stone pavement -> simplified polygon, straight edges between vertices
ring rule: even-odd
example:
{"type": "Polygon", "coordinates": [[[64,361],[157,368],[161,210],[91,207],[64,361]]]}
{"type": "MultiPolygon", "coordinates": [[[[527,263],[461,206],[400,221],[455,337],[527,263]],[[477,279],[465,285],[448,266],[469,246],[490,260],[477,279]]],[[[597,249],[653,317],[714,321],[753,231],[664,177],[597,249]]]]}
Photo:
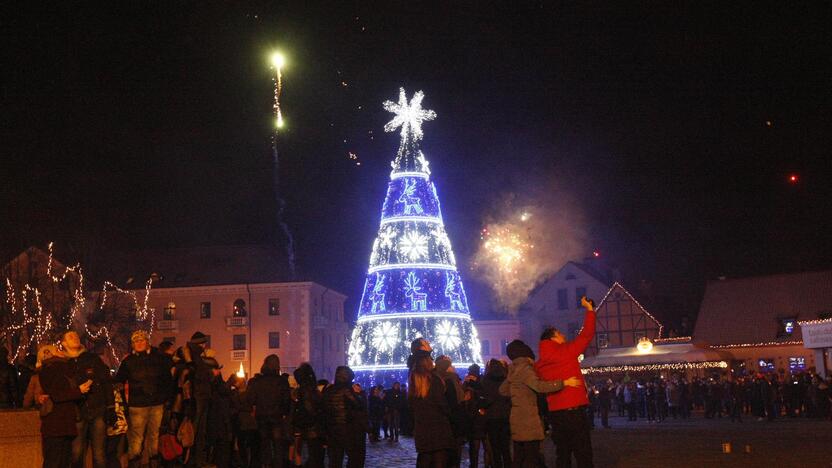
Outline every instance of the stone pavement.
{"type": "MultiPolygon", "coordinates": [[[[627,422],[624,418],[610,417],[611,429],[596,428],[592,434],[594,458],[596,468],[615,467],[674,467],[772,467],[781,468],[804,467],[832,467],[832,422],[797,419],[782,419],[772,422],[758,422],[750,418],[741,423],[732,423],[727,419],[706,420],[700,414],[688,420],[668,420],[661,423],[649,423],[645,421],[627,422]],[[732,444],[732,453],[722,453],[722,445],[725,441],[732,444]],[[745,445],[750,445],[750,453],[744,453],[745,445]]],[[[412,438],[401,437],[399,443],[391,444],[386,441],[368,444],[366,466],[370,468],[415,467],[416,455],[412,438]]],[[[554,467],[554,447],[548,439],[544,447],[547,466],[554,467]]],[[[462,467],[469,467],[465,447],[462,467]]]]}

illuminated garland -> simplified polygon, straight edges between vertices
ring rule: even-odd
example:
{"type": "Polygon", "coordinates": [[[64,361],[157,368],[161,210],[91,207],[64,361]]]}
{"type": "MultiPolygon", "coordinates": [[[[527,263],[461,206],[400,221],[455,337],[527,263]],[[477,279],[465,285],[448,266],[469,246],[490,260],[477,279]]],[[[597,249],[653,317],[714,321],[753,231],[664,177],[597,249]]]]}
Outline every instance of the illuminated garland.
{"type": "Polygon", "coordinates": [[[804,341],[800,340],[795,340],[791,341],[772,341],[768,342],[748,343],[736,344],[714,345],[709,346],[710,348],[715,349],[745,348],[757,347],[774,346],[779,346],[802,345],[804,341]]]}
{"type": "Polygon", "coordinates": [[[807,320],[805,321],[798,321],[797,323],[802,326],[809,325],[815,325],[828,323],[832,323],[832,317],[824,319],[807,320]]]}
{"type": "MultiPolygon", "coordinates": [[[[10,332],[20,332],[30,325],[34,325],[34,333],[30,336],[24,332],[12,358],[12,362],[19,358],[22,351],[28,349],[33,342],[36,346],[49,339],[51,334],[56,331],[52,314],[44,311],[40,299],[41,291],[26,283],[19,294],[20,301],[11,280],[6,278],[6,302],[10,308],[12,323],[5,327],[0,336],[6,337],[10,332]],[[28,310],[31,297],[34,310],[28,310]]],[[[47,278],[55,284],[69,281],[70,274],[77,275],[78,282],[72,291],[73,302],[70,308],[70,314],[66,329],[70,330],[79,312],[84,310],[86,303],[86,297],[84,293],[84,276],[80,262],[70,267],[66,267],[61,275],[53,274],[54,267],[53,242],[49,242],[48,249],[47,278]]],[[[118,293],[128,295],[131,299],[136,312],[136,321],[149,321],[149,335],[152,336],[155,320],[155,310],[147,306],[153,279],[149,278],[145,286],[145,293],[141,304],[136,293],[122,289],[108,281],[104,282],[101,294],[102,299],[98,310],[102,311],[108,300],[108,294],[118,293]]],[[[96,340],[103,336],[117,365],[121,362],[111,341],[110,332],[106,326],[101,326],[95,332],[90,329],[88,324],[84,323],[84,330],[91,339],[96,340]]]]}
{"type": "Polygon", "coordinates": [[[690,336],[686,336],[682,337],[675,337],[661,338],[657,338],[652,341],[655,343],[671,343],[690,342],[693,338],[690,336]]]}
{"type": "Polygon", "coordinates": [[[589,367],[581,369],[583,374],[603,373],[624,372],[637,372],[650,371],[673,370],[702,369],[724,369],[728,367],[728,363],[724,361],[707,361],[703,362],[693,362],[673,363],[657,364],[635,365],[610,366],[594,367],[589,367]]]}

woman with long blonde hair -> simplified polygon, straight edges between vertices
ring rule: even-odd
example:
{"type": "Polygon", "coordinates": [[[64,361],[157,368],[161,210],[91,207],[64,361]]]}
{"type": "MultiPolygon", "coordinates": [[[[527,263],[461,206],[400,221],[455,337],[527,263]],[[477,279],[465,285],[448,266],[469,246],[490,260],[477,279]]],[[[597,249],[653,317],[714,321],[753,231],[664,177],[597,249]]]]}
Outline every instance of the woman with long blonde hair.
{"type": "Polygon", "coordinates": [[[441,378],[433,372],[434,365],[429,344],[425,339],[417,339],[411,346],[412,354],[408,362],[410,369],[408,398],[414,420],[414,439],[417,452],[417,468],[447,468],[452,457],[452,452],[456,447],[450,421],[450,412],[447,399],[445,397],[445,386],[441,378]]]}

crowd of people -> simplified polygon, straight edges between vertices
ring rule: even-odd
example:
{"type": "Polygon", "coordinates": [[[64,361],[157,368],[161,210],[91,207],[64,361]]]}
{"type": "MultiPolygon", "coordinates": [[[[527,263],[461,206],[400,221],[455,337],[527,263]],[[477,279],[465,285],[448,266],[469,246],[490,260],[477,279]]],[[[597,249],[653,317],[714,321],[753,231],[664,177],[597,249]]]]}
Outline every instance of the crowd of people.
{"type": "Polygon", "coordinates": [[[615,381],[609,379],[589,385],[590,419],[593,423],[597,416],[602,427],[609,427],[609,413],[613,412],[631,421],[644,420],[651,422],[660,422],[666,419],[689,418],[694,410],[702,411],[705,418],[725,418],[731,421],[742,421],[744,417],[751,417],[759,421],[776,419],[782,417],[802,417],[832,420],[832,375],[824,379],[814,373],[802,372],[789,374],[770,372],[729,379],[721,378],[718,374],[711,377],[687,379],[681,375],[670,378],[630,379],[615,381]]]}
{"type": "Polygon", "coordinates": [[[466,447],[470,466],[536,468],[544,465],[540,446],[548,430],[556,447],[556,467],[569,467],[574,456],[580,467],[592,467],[591,430],[597,418],[607,428],[611,411],[631,420],[663,421],[668,418],[689,418],[693,410],[703,410],[705,417],[738,420],[749,415],[761,420],[786,416],[830,418],[832,381],[809,374],[790,375],[764,374],[731,380],[667,378],[604,380],[586,384],[577,361],[594,335],[595,315],[592,300],[583,300],[586,313],[583,329],[572,342],[553,327],[542,332],[538,359],[528,344],[516,339],[505,348],[511,363],[491,359],[484,371],[472,364],[463,378],[448,355],[434,357],[430,342],[421,337],[411,344],[407,381],[363,389],[348,366],[337,367],[333,382],[317,379],[313,367],[304,362],[290,374],[281,373],[280,358],[274,354],[265,357],[259,372],[247,379],[231,373],[226,379],[205,334],[197,332],[179,349],[167,341],[153,348],[144,330],[131,334],[132,351],[113,373],[98,355],[87,350],[74,330],[63,333],[54,345],[44,345],[18,367],[8,363],[8,353],[0,346],[0,407],[38,408],[41,414],[44,467],[83,467],[89,449],[94,468],[129,466],[307,467],[364,467],[367,443],[397,443],[401,435],[413,435],[419,468],[459,467],[466,447]]]}

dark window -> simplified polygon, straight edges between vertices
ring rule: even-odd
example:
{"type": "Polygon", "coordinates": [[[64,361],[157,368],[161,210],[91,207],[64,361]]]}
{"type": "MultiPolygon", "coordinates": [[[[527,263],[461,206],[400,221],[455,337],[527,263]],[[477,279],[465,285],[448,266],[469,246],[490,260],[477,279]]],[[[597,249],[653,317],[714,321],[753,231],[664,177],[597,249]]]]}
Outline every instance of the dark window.
{"type": "Polygon", "coordinates": [[[280,333],[278,332],[269,332],[268,338],[269,340],[269,348],[272,349],[279,349],[280,347],[280,333]]]}
{"type": "Polygon", "coordinates": [[[599,333],[598,332],[597,337],[598,348],[606,348],[609,346],[608,335],[607,333],[599,333]]]}
{"type": "Polygon", "coordinates": [[[210,319],[211,317],[211,302],[201,302],[200,305],[200,319],[210,319]]]}
{"type": "Polygon", "coordinates": [[[270,299],[269,300],[269,304],[268,315],[272,316],[276,316],[280,315],[280,299],[278,298],[272,298],[270,299]]]}
{"type": "Polygon", "coordinates": [[[568,308],[567,289],[558,289],[557,293],[558,309],[561,310],[565,310],[568,308]]]}
{"type": "Polygon", "coordinates": [[[576,290],[576,306],[577,308],[581,308],[581,298],[586,295],[586,287],[577,287],[576,290]]]}
{"type": "Polygon", "coordinates": [[[246,334],[234,334],[233,337],[233,350],[246,350],[246,334]]]}
{"type": "Polygon", "coordinates": [[[481,354],[484,355],[490,355],[490,344],[488,340],[482,340],[481,343],[481,354]]]}
{"type": "Polygon", "coordinates": [[[247,317],[246,305],[245,301],[242,299],[238,299],[234,301],[233,308],[233,317],[247,317]]]}
{"type": "Polygon", "coordinates": [[[576,278],[574,274],[569,273],[566,277],[566,280],[575,280],[576,278]]]}

